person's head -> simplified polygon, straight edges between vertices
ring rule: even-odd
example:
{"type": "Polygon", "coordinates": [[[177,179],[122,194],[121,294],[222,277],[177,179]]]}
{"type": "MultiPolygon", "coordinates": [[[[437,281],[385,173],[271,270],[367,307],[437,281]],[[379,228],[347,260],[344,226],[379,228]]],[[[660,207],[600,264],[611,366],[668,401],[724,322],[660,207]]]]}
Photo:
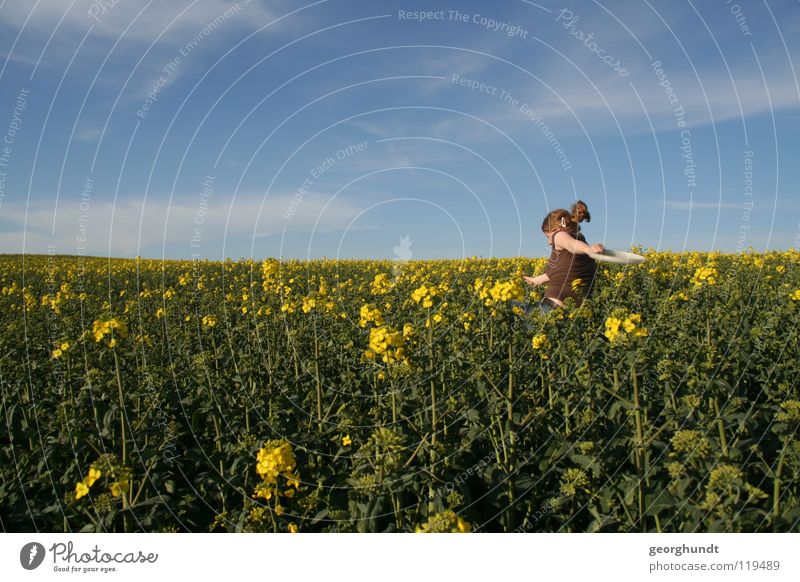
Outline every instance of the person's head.
{"type": "Polygon", "coordinates": [[[542,224],[542,232],[548,237],[548,241],[552,242],[551,235],[557,230],[564,230],[573,236],[576,236],[578,231],[578,223],[572,217],[569,211],[562,209],[557,209],[547,214],[542,224]]]}
{"type": "Polygon", "coordinates": [[[573,220],[577,223],[584,222],[582,221],[591,222],[591,216],[589,212],[587,204],[581,200],[577,200],[576,203],[571,206],[571,216],[573,220]]]}

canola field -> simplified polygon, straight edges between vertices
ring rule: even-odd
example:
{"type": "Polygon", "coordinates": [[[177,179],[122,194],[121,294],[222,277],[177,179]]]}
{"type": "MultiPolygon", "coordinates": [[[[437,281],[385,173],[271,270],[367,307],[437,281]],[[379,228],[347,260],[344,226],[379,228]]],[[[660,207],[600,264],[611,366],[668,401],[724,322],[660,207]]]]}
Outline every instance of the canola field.
{"type": "Polygon", "coordinates": [[[2,427],[0,434],[0,525],[5,531],[188,532],[777,532],[800,531],[800,341],[800,252],[727,254],[645,252],[648,261],[639,266],[600,266],[595,293],[581,305],[532,316],[526,324],[511,306],[511,299],[536,299],[543,290],[524,285],[521,276],[542,273],[544,259],[476,259],[429,261],[165,261],[52,256],[0,256],[2,427]]]}

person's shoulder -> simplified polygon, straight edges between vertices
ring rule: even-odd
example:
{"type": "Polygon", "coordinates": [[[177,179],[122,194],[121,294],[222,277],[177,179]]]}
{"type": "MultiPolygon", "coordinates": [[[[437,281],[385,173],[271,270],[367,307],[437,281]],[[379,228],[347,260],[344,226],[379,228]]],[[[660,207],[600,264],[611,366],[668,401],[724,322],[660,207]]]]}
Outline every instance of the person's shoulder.
{"type": "Polygon", "coordinates": [[[565,236],[566,237],[567,237],[574,240],[574,238],[568,231],[564,230],[558,230],[553,236],[553,242],[555,246],[557,240],[566,240],[565,236]],[[564,236],[559,236],[562,235],[564,236]]]}

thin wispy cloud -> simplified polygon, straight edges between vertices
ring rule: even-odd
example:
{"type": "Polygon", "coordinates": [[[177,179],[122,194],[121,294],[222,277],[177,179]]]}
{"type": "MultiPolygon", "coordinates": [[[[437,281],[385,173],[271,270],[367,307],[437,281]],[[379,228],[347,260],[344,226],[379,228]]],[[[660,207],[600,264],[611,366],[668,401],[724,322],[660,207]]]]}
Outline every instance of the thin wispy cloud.
{"type": "MultiPolygon", "coordinates": [[[[25,253],[46,253],[53,244],[57,253],[134,256],[143,249],[159,248],[165,244],[184,244],[187,250],[198,228],[207,254],[219,249],[227,231],[229,237],[248,236],[258,238],[280,235],[285,232],[294,233],[330,232],[354,227],[348,226],[365,208],[350,197],[340,196],[334,199],[327,193],[308,193],[301,197],[289,193],[271,194],[262,202],[263,193],[240,193],[233,202],[229,197],[210,198],[205,201],[206,208],[200,209],[200,199],[181,195],[170,204],[165,197],[153,195],[146,203],[136,199],[120,199],[115,206],[112,202],[96,202],[82,209],[79,201],[63,199],[56,210],[49,201],[34,202],[27,212],[22,204],[3,206],[3,213],[6,231],[0,238],[5,252],[22,252],[25,232],[25,253]]],[[[354,229],[369,229],[370,224],[359,224],[354,229]]]]}
{"type": "Polygon", "coordinates": [[[222,0],[172,0],[168,2],[153,0],[146,2],[132,2],[128,0],[40,0],[36,2],[5,2],[0,10],[0,22],[19,28],[24,26],[34,32],[50,34],[58,24],[68,34],[81,34],[91,28],[93,33],[101,37],[116,39],[124,35],[125,40],[145,43],[154,42],[160,35],[165,42],[178,43],[183,32],[201,30],[215,22],[217,27],[226,13],[247,12],[237,19],[240,24],[250,27],[274,20],[275,16],[263,2],[242,0],[233,3],[222,0]],[[164,35],[166,28],[170,34],[164,35]]]}

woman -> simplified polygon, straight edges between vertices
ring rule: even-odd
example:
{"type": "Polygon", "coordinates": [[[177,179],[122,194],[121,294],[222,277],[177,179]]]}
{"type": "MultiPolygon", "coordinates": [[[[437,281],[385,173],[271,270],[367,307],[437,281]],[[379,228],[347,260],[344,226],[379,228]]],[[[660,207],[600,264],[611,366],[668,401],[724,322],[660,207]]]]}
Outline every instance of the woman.
{"type": "MultiPolygon", "coordinates": [[[[542,231],[552,249],[544,274],[534,277],[524,277],[525,281],[533,285],[547,284],[544,299],[533,306],[547,313],[557,307],[563,307],[565,299],[572,298],[578,306],[592,292],[597,268],[596,262],[587,253],[602,253],[604,248],[602,244],[588,245],[584,237],[579,231],[579,221],[588,220],[588,208],[582,203],[584,211],[583,217],[579,214],[575,217],[565,209],[554,210],[545,217],[542,226],[542,231]]],[[[525,308],[526,314],[530,309],[520,304],[516,305],[525,308]]]]}

